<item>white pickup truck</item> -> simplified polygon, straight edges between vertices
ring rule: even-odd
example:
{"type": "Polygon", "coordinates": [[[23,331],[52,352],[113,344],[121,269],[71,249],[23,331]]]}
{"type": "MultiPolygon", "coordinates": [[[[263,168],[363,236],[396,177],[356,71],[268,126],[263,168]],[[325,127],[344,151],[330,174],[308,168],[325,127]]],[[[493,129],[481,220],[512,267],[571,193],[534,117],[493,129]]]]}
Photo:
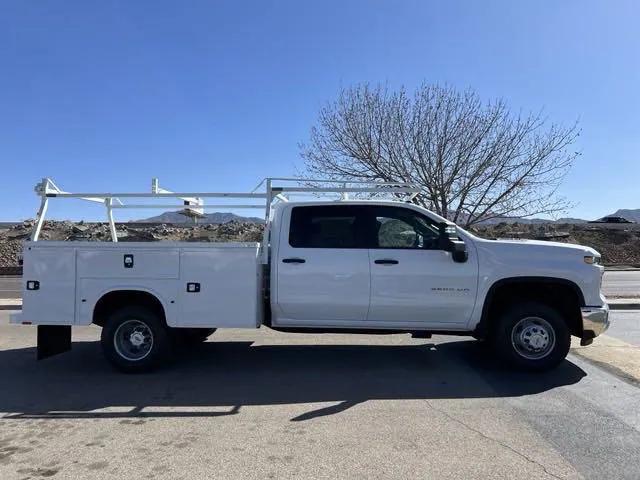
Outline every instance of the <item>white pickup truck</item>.
{"type": "MultiPolygon", "coordinates": [[[[258,328],[264,326],[285,332],[406,333],[424,339],[434,334],[465,335],[486,341],[511,365],[531,370],[543,370],[556,366],[568,353],[572,334],[585,346],[608,327],[608,306],[600,290],[603,271],[598,253],[589,247],[538,241],[480,239],[430,211],[408,202],[381,200],[378,195],[383,191],[398,199],[403,193],[414,194],[418,190],[408,185],[371,184],[323,187],[277,187],[277,179],[266,179],[266,193],[176,193],[155,189],[150,194],[70,193],[61,191],[47,178],[36,189],[43,199],[32,238],[25,246],[23,258],[23,312],[12,316],[12,323],[38,326],[38,355],[41,359],[71,348],[71,326],[95,324],[102,327],[101,342],[106,358],[118,369],[129,372],[145,371],[158,366],[167,358],[177,340],[202,341],[217,328],[258,328]],[[263,243],[118,242],[111,209],[126,207],[118,197],[175,197],[185,199],[185,205],[205,208],[201,198],[259,198],[266,203],[265,233],[263,243]],[[114,242],[71,242],[37,241],[49,198],[69,197],[101,202],[106,204],[114,242]],[[340,192],[341,200],[290,201],[290,194],[340,192]],[[376,200],[346,200],[346,192],[376,195],[376,200]]],[[[135,209],[152,205],[127,205],[135,209]]]]}

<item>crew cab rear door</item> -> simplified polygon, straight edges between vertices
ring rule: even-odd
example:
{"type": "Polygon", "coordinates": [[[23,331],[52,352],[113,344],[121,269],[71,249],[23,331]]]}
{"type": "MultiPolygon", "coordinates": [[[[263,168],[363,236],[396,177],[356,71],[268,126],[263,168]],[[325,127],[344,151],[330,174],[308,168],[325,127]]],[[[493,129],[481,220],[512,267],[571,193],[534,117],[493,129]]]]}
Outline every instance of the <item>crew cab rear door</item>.
{"type": "Polygon", "coordinates": [[[303,205],[293,207],[283,214],[278,250],[272,268],[276,269],[276,303],[274,310],[274,324],[284,325],[334,326],[347,325],[366,320],[369,305],[370,279],[369,252],[364,240],[364,220],[361,207],[354,205],[333,205],[309,206],[303,205]]]}

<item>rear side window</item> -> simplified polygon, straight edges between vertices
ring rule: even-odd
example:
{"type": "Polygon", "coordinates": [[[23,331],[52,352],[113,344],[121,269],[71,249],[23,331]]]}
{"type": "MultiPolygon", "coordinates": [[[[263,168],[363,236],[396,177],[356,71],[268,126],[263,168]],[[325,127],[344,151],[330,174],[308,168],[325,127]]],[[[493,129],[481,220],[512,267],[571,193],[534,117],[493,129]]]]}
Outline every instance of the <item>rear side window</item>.
{"type": "Polygon", "coordinates": [[[363,217],[359,208],[352,206],[310,206],[308,207],[294,207],[292,211],[289,234],[289,244],[295,248],[366,248],[363,239],[363,217]]]}

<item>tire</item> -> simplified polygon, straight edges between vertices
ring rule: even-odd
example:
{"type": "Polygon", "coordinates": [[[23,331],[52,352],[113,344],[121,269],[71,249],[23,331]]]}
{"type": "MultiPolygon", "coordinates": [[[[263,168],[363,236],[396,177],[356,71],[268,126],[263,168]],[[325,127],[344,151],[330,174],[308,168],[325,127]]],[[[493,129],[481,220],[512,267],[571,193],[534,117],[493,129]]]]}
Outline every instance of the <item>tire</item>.
{"type": "Polygon", "coordinates": [[[167,329],[162,318],[147,308],[136,306],[128,306],[117,310],[109,316],[102,330],[101,341],[103,352],[108,361],[118,370],[128,373],[138,373],[145,372],[155,369],[167,360],[170,352],[170,341],[167,329]]]}
{"type": "Polygon", "coordinates": [[[554,308],[545,304],[537,302],[526,302],[510,306],[500,317],[492,338],[492,342],[499,356],[509,364],[521,370],[534,371],[545,371],[553,368],[563,361],[569,352],[570,344],[570,333],[566,322],[561,314],[554,308]]]}

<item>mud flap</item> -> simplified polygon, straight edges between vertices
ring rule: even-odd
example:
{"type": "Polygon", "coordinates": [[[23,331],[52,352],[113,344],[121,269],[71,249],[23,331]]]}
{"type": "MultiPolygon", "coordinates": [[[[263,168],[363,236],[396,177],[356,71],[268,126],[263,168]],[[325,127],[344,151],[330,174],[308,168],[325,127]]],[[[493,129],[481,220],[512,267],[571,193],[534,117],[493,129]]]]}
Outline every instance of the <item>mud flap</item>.
{"type": "Polygon", "coordinates": [[[71,325],[39,325],[37,328],[37,360],[41,360],[67,351],[71,349],[71,325]]]}

